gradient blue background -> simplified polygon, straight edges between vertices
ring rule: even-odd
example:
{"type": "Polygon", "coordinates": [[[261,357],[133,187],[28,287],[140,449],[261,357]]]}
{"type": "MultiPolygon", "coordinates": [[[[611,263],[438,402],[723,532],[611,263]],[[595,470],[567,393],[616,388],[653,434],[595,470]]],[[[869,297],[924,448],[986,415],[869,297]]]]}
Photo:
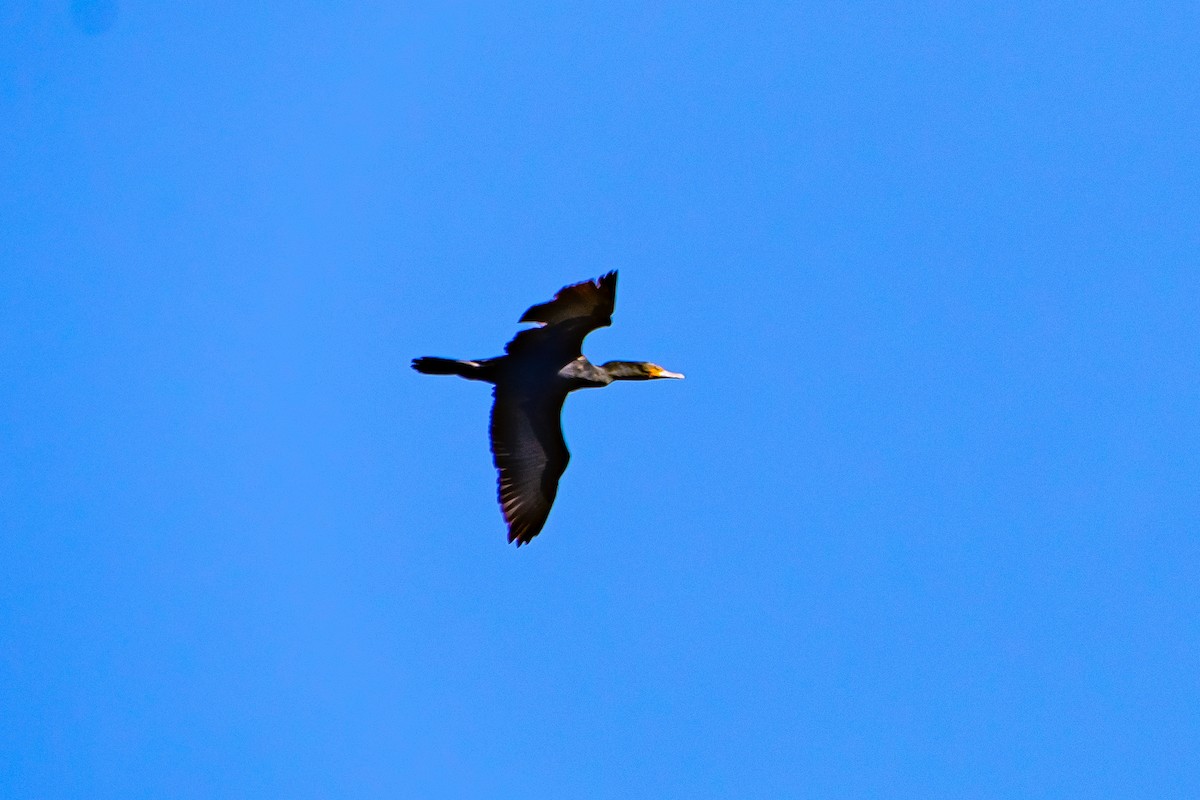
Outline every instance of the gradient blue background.
{"type": "Polygon", "coordinates": [[[1200,383],[1200,8],[1194,3],[541,4],[2,2],[0,8],[0,792],[4,798],[632,798],[1194,798],[1200,795],[1200,383]],[[545,533],[521,551],[505,545],[486,440],[487,387],[412,373],[413,355],[494,356],[526,306],[613,267],[622,270],[615,325],[587,341],[594,359],[650,359],[689,377],[573,396],[563,420],[574,457],[545,533]]]}

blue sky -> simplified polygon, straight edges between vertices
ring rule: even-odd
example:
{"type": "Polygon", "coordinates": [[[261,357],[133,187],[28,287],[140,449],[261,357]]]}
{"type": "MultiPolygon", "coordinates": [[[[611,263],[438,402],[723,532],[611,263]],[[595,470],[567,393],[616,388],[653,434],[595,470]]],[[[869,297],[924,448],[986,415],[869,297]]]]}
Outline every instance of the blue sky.
{"type": "Polygon", "coordinates": [[[1193,798],[1200,790],[1199,492],[1200,102],[1200,11],[1186,3],[537,4],[161,4],[107,0],[0,3],[0,794],[7,798],[252,797],[1193,798]],[[487,387],[409,371],[413,355],[498,355],[522,311],[559,287],[620,268],[616,323],[587,340],[593,359],[647,359],[688,374],[687,381],[621,385],[570,397],[563,419],[573,458],[545,532],[526,549],[506,546],[486,441],[487,387]]]}

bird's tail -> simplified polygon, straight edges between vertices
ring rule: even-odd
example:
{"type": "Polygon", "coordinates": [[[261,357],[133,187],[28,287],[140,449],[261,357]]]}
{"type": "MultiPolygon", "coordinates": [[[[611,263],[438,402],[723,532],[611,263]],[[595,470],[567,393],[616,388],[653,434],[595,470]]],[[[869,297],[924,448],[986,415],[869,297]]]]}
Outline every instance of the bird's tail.
{"type": "Polygon", "coordinates": [[[488,380],[483,373],[483,366],[479,361],[450,359],[437,357],[422,357],[412,360],[412,368],[420,373],[435,375],[455,375],[474,380],[488,380]]]}

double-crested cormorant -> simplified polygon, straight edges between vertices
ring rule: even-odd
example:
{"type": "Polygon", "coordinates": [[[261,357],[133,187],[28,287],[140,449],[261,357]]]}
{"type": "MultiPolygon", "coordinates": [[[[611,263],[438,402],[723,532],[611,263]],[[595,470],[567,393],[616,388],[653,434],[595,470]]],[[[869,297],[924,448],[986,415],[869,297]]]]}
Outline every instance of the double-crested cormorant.
{"type": "Polygon", "coordinates": [[[578,389],[606,386],[616,380],[641,380],[685,377],[651,363],[612,361],[596,367],[580,351],[587,333],[612,324],[617,276],[615,270],[597,279],[563,287],[551,301],[530,307],[519,321],[537,323],[539,327],[520,331],[505,347],[506,355],[482,360],[459,360],[431,357],[414,358],[411,366],[420,373],[458,376],[495,384],[490,429],[491,447],[498,474],[498,499],[509,530],[508,541],[524,545],[541,531],[555,497],[559,480],[568,465],[569,454],[561,428],[561,409],[568,393],[578,389]]]}

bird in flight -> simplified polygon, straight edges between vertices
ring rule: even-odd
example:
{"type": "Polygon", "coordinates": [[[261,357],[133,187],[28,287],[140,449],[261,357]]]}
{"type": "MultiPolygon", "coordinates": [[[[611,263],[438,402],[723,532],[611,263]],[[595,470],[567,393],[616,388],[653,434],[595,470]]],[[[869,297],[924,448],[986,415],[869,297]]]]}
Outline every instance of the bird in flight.
{"type": "Polygon", "coordinates": [[[505,348],[506,355],[481,360],[461,360],[433,357],[414,358],[412,368],[424,374],[453,375],[494,384],[490,428],[491,448],[498,475],[498,500],[508,527],[508,542],[527,545],[543,528],[570,456],[561,429],[561,409],[568,393],[578,389],[606,386],[616,380],[681,379],[685,376],[646,362],[612,361],[596,366],[581,353],[583,340],[592,330],[611,325],[618,274],[614,271],[598,278],[564,287],[550,301],[530,307],[519,320],[539,326],[518,332],[505,348]]]}

